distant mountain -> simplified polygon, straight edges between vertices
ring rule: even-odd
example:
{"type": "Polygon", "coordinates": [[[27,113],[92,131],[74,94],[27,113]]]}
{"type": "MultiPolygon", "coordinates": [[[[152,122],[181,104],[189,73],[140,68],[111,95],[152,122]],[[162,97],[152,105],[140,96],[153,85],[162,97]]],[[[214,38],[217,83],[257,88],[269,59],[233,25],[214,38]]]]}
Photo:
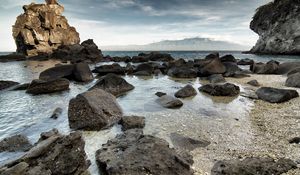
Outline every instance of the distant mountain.
{"type": "Polygon", "coordinates": [[[110,51],[128,51],[126,50],[135,51],[171,51],[169,50],[176,51],[176,50],[183,51],[220,51],[224,50],[239,51],[244,51],[249,49],[249,46],[246,46],[228,42],[224,41],[218,41],[207,38],[200,38],[196,37],[198,38],[188,38],[181,40],[166,40],[158,42],[145,45],[137,45],[115,46],[101,46],[102,51],[103,50],[110,51]]]}

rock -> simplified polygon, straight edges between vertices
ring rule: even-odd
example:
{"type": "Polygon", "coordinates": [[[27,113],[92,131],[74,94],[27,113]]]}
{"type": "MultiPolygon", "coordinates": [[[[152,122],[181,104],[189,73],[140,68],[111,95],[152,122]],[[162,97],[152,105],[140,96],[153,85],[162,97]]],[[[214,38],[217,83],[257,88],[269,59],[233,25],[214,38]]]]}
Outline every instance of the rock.
{"type": "Polygon", "coordinates": [[[5,89],[10,88],[19,84],[18,82],[10,81],[5,81],[1,80],[0,83],[0,90],[4,90],[5,89]]]}
{"type": "Polygon", "coordinates": [[[197,76],[197,71],[191,68],[181,67],[175,67],[171,68],[168,72],[168,75],[175,78],[196,78],[197,76]]]}
{"type": "Polygon", "coordinates": [[[280,103],[288,101],[294,98],[299,97],[299,95],[297,91],[293,90],[280,89],[268,87],[262,87],[256,91],[256,93],[259,98],[259,99],[272,103],[280,103]]]}
{"type": "Polygon", "coordinates": [[[161,105],[166,108],[170,108],[171,109],[175,108],[179,108],[183,106],[183,102],[178,99],[168,95],[164,95],[160,97],[159,96],[158,103],[161,105]]]}
{"type": "Polygon", "coordinates": [[[207,76],[215,74],[222,74],[226,72],[226,68],[222,62],[221,62],[219,58],[214,58],[216,59],[211,59],[209,63],[204,66],[205,67],[200,68],[199,72],[200,76],[207,76]]]}
{"type": "Polygon", "coordinates": [[[42,139],[29,151],[23,156],[17,160],[10,163],[4,166],[5,173],[9,170],[18,170],[18,174],[12,174],[15,175],[23,174],[30,175],[44,174],[47,175],[53,174],[57,175],[62,174],[69,175],[73,174],[80,175],[87,171],[88,167],[90,166],[90,162],[87,160],[87,156],[84,150],[85,143],[80,132],[74,132],[69,135],[65,136],[58,134],[56,134],[44,140],[42,139]]]}
{"type": "Polygon", "coordinates": [[[296,67],[298,68],[293,69],[290,71],[289,71],[287,75],[288,77],[294,74],[299,73],[300,73],[300,67],[296,67]]]}
{"type": "Polygon", "coordinates": [[[125,62],[126,63],[131,62],[131,57],[127,56],[121,57],[115,56],[117,57],[113,57],[112,56],[111,61],[116,62],[125,62]]]}
{"type": "Polygon", "coordinates": [[[173,61],[174,59],[170,54],[157,52],[152,52],[148,54],[142,53],[144,54],[139,54],[139,56],[148,57],[150,61],[155,61],[166,62],[173,61]]]}
{"type": "Polygon", "coordinates": [[[182,67],[186,66],[187,63],[186,62],[184,59],[181,58],[179,59],[168,62],[168,66],[169,68],[178,67],[182,67]]]}
{"type": "Polygon", "coordinates": [[[150,72],[144,71],[139,71],[134,73],[133,74],[133,75],[138,76],[150,76],[153,74],[148,73],[150,72]]]}
{"type": "Polygon", "coordinates": [[[278,68],[276,72],[278,74],[286,74],[295,69],[299,67],[300,67],[300,62],[284,62],[286,63],[281,63],[278,68]]]}
{"type": "Polygon", "coordinates": [[[221,62],[231,62],[236,63],[237,61],[233,55],[226,55],[220,58],[221,62]]]}
{"type": "Polygon", "coordinates": [[[198,140],[183,136],[177,133],[171,133],[170,137],[173,144],[176,148],[183,149],[190,151],[192,151],[197,148],[202,147],[206,147],[211,144],[210,143],[209,141],[202,140],[198,140]]]}
{"type": "Polygon", "coordinates": [[[225,78],[221,75],[223,74],[212,74],[214,75],[210,75],[208,78],[209,82],[213,84],[219,83],[226,82],[225,78]]]}
{"type": "Polygon", "coordinates": [[[5,168],[2,173],[0,169],[0,174],[3,175],[20,175],[24,174],[24,173],[28,167],[29,166],[28,164],[24,162],[21,162],[9,168],[5,168]]]}
{"type": "Polygon", "coordinates": [[[219,58],[219,53],[217,52],[213,52],[215,53],[211,53],[204,58],[206,59],[214,59],[219,58]]]}
{"type": "Polygon", "coordinates": [[[98,73],[100,75],[106,75],[111,73],[121,75],[125,75],[125,68],[121,67],[119,64],[115,63],[111,65],[104,65],[97,67],[93,70],[94,73],[98,73]]]}
{"type": "Polygon", "coordinates": [[[69,45],[78,44],[80,41],[79,35],[74,27],[69,26],[67,19],[63,15],[64,7],[58,4],[36,4],[32,3],[24,6],[23,5],[24,13],[17,17],[17,19],[13,28],[13,36],[15,40],[17,47],[17,52],[29,56],[34,56],[38,55],[42,53],[51,53],[61,45],[69,45]]]}
{"type": "Polygon", "coordinates": [[[187,85],[175,93],[175,97],[180,98],[185,98],[195,96],[197,95],[197,91],[194,89],[192,85],[187,85]]]}
{"type": "Polygon", "coordinates": [[[211,171],[211,175],[279,175],[287,172],[292,169],[295,169],[297,166],[293,161],[289,159],[285,159],[281,158],[276,161],[274,159],[270,158],[258,158],[255,157],[251,158],[246,158],[243,160],[225,160],[216,162],[211,171]]]}
{"type": "Polygon", "coordinates": [[[121,126],[122,124],[122,130],[125,131],[131,129],[136,129],[140,128],[141,129],[145,127],[145,117],[133,116],[124,116],[120,121],[121,126]]]}
{"type": "Polygon", "coordinates": [[[50,118],[55,119],[56,119],[62,114],[63,110],[62,108],[56,108],[50,118]]]}
{"type": "Polygon", "coordinates": [[[258,81],[256,80],[252,80],[246,83],[252,86],[259,87],[260,85],[258,81]]]}
{"type": "Polygon", "coordinates": [[[26,91],[26,93],[33,94],[33,95],[44,94],[52,93],[57,92],[68,90],[69,90],[69,84],[70,84],[68,80],[66,79],[61,78],[61,79],[52,80],[52,81],[37,80],[33,80],[30,85],[26,91]]]}
{"type": "Polygon", "coordinates": [[[96,152],[96,161],[101,174],[114,175],[119,175],[123,174],[130,175],[145,175],[149,174],[160,175],[192,175],[193,173],[191,166],[193,160],[189,157],[180,155],[176,153],[174,149],[171,149],[166,141],[156,137],[147,135],[143,135],[142,131],[133,129],[127,131],[123,134],[118,136],[114,139],[110,140],[107,144],[104,144],[102,148],[96,152]]]}
{"type": "Polygon", "coordinates": [[[99,88],[105,90],[105,91],[114,95],[117,96],[117,97],[122,95],[129,91],[130,91],[134,89],[134,86],[128,83],[126,80],[119,76],[114,74],[107,74],[107,75],[98,80],[97,82],[91,89],[99,88]]]}
{"type": "Polygon", "coordinates": [[[23,151],[24,152],[29,150],[32,146],[32,145],[29,141],[27,137],[23,135],[14,135],[14,136],[6,138],[1,141],[0,142],[0,152],[8,151],[9,152],[23,151]]]}
{"type": "Polygon", "coordinates": [[[55,136],[59,135],[59,131],[55,128],[51,130],[50,131],[44,132],[40,134],[40,138],[38,142],[40,142],[49,138],[53,136],[55,136]]]}
{"type": "Polygon", "coordinates": [[[161,70],[159,69],[155,69],[153,72],[155,76],[159,76],[159,75],[163,74],[161,70]]]}
{"type": "Polygon", "coordinates": [[[82,82],[88,82],[93,80],[94,78],[92,73],[90,69],[88,64],[86,63],[78,63],[76,64],[75,64],[74,68],[73,73],[75,80],[82,82]]]}
{"type": "Polygon", "coordinates": [[[163,92],[156,92],[155,95],[159,97],[161,97],[168,94],[165,93],[163,92]]]}
{"type": "Polygon", "coordinates": [[[252,68],[250,68],[253,73],[262,74],[276,74],[279,67],[279,62],[275,61],[272,60],[272,61],[267,62],[266,64],[262,63],[255,63],[250,67],[252,68]]]}
{"type": "Polygon", "coordinates": [[[132,59],[132,63],[139,63],[148,62],[149,61],[149,57],[143,56],[133,56],[132,59]]]}
{"type": "Polygon", "coordinates": [[[26,60],[26,56],[22,54],[16,53],[10,53],[12,54],[5,55],[1,55],[0,58],[0,62],[4,62],[17,61],[22,61],[26,60]]]}
{"type": "Polygon", "coordinates": [[[290,144],[300,144],[300,137],[296,137],[291,139],[289,141],[290,144]]]}
{"type": "Polygon", "coordinates": [[[128,62],[125,68],[125,69],[128,75],[129,74],[130,75],[131,73],[132,75],[135,69],[134,66],[129,63],[128,62]]]}
{"type": "Polygon", "coordinates": [[[14,87],[12,90],[15,91],[23,90],[27,90],[27,89],[30,85],[30,83],[23,83],[25,84],[20,84],[14,87]]]}
{"type": "Polygon", "coordinates": [[[226,70],[226,72],[224,74],[225,77],[234,77],[242,71],[243,70],[239,68],[237,64],[238,63],[230,62],[224,62],[223,65],[225,66],[226,70]]]}
{"type": "Polygon", "coordinates": [[[138,72],[142,71],[146,72],[151,75],[153,73],[154,69],[154,68],[151,64],[145,63],[138,65],[135,71],[138,72]]]}
{"type": "Polygon", "coordinates": [[[245,97],[247,98],[256,100],[259,99],[254,90],[245,90],[245,91],[240,93],[240,96],[245,97]]]}
{"type": "Polygon", "coordinates": [[[40,73],[39,78],[41,80],[50,81],[55,80],[60,78],[64,78],[73,79],[73,75],[74,67],[76,66],[72,65],[60,65],[48,69],[40,73]]]}
{"type": "Polygon", "coordinates": [[[259,35],[259,39],[256,44],[251,50],[250,53],[265,54],[300,54],[300,49],[299,30],[298,26],[300,16],[298,12],[300,8],[298,5],[298,1],[291,0],[287,0],[283,1],[276,0],[258,8],[251,22],[250,28],[259,35]]]}
{"type": "Polygon", "coordinates": [[[76,129],[96,131],[104,129],[116,123],[121,119],[122,115],[122,111],[117,102],[114,96],[100,89],[97,88],[78,95],[74,98],[70,100],[68,113],[69,125],[71,129],[76,129]]]}
{"type": "Polygon", "coordinates": [[[225,84],[210,84],[204,85],[201,87],[199,89],[200,92],[204,92],[209,94],[213,96],[235,96],[239,94],[240,93],[240,89],[239,86],[233,85],[235,84],[227,83],[225,84]]]}
{"type": "Polygon", "coordinates": [[[250,65],[250,66],[254,64],[254,61],[252,59],[246,58],[247,59],[242,59],[237,62],[238,65],[250,65]]]}
{"type": "Polygon", "coordinates": [[[291,87],[295,87],[300,88],[300,72],[298,73],[296,73],[289,76],[288,77],[285,83],[286,86],[291,87]]]}

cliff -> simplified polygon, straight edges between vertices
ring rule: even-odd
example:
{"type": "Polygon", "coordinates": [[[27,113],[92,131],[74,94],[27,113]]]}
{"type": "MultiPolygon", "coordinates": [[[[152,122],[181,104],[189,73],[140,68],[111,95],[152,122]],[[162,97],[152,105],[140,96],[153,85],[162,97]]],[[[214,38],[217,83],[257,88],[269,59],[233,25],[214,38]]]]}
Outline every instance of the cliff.
{"type": "Polygon", "coordinates": [[[24,13],[17,17],[16,23],[13,27],[13,36],[15,40],[17,47],[17,52],[29,56],[34,56],[43,53],[51,53],[60,46],[65,45],[71,45],[78,44],[80,41],[79,35],[74,27],[69,26],[67,19],[63,15],[64,7],[60,5],[54,0],[46,0],[46,4],[36,4],[32,3],[28,5],[23,6],[24,13]]]}
{"type": "Polygon", "coordinates": [[[276,0],[258,8],[250,24],[250,28],[259,35],[259,39],[256,44],[251,50],[250,53],[265,54],[300,54],[300,0],[276,0]]]}

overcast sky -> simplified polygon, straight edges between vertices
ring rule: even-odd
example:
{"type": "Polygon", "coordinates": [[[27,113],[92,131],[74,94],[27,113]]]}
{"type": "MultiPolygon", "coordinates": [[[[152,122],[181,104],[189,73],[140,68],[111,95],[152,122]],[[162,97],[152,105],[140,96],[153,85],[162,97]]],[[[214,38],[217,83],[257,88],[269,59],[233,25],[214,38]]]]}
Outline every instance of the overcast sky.
{"type": "MultiPolygon", "coordinates": [[[[98,45],[118,45],[141,44],[146,44],[163,40],[174,40],[195,37],[205,37],[220,40],[229,41],[251,46],[254,45],[257,39],[257,35],[249,29],[249,25],[256,8],[270,1],[271,0],[58,0],[65,8],[65,15],[72,26],[76,27],[80,35],[82,41],[89,38],[93,38],[98,45]]],[[[1,39],[0,51],[15,51],[15,45],[11,33],[11,27],[14,23],[17,16],[23,12],[22,5],[32,2],[39,3],[44,3],[44,0],[1,0],[0,9],[0,41],[1,39]]]]}

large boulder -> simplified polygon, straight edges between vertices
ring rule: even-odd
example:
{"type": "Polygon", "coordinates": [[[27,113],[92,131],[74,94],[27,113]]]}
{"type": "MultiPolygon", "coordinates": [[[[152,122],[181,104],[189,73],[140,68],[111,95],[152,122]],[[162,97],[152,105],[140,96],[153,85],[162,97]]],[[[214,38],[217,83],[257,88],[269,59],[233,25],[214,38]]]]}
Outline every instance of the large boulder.
{"type": "Polygon", "coordinates": [[[19,84],[18,82],[11,81],[7,81],[1,80],[0,83],[0,90],[2,90],[15,86],[19,84]]]}
{"type": "Polygon", "coordinates": [[[238,67],[237,63],[231,62],[223,62],[224,67],[225,65],[226,71],[224,74],[225,77],[233,77],[237,74],[239,74],[242,70],[242,69],[238,67]]]}
{"type": "Polygon", "coordinates": [[[158,102],[160,105],[166,108],[170,108],[171,109],[175,108],[179,108],[183,106],[183,102],[180,100],[171,96],[167,95],[162,95],[164,96],[159,97],[158,102]]]}
{"type": "Polygon", "coordinates": [[[222,74],[214,74],[212,75],[211,75],[208,77],[207,78],[209,82],[213,84],[226,82],[226,81],[222,74]]]}
{"type": "Polygon", "coordinates": [[[291,0],[285,0],[283,1],[279,0],[275,0],[263,6],[259,7],[250,24],[250,28],[259,35],[259,39],[256,44],[251,50],[250,53],[267,54],[300,54],[300,42],[299,38],[300,34],[299,24],[300,15],[298,12],[300,9],[299,5],[299,1],[291,0]]]}
{"type": "Polygon", "coordinates": [[[211,175],[280,175],[289,171],[290,170],[297,168],[297,166],[293,161],[289,159],[285,159],[281,158],[277,160],[275,160],[271,158],[260,158],[255,157],[251,158],[246,158],[243,160],[225,160],[216,162],[211,171],[211,175]]]}
{"type": "Polygon", "coordinates": [[[121,75],[125,75],[125,73],[126,69],[119,65],[120,64],[115,63],[111,65],[103,65],[96,67],[93,71],[94,73],[98,73],[100,75],[106,75],[111,73],[121,75]]]}
{"type": "Polygon", "coordinates": [[[222,62],[221,62],[219,58],[214,58],[216,59],[211,59],[210,62],[201,68],[200,67],[199,74],[201,76],[208,76],[214,74],[222,74],[226,72],[226,68],[222,62]]]}
{"type": "Polygon", "coordinates": [[[104,90],[107,92],[112,94],[116,96],[120,96],[124,94],[129,91],[133,90],[134,88],[135,87],[126,81],[126,80],[119,76],[114,74],[108,74],[97,81],[97,82],[91,89],[99,88],[104,90]]]}
{"type": "Polygon", "coordinates": [[[280,103],[288,101],[294,98],[299,97],[299,95],[297,91],[296,90],[292,90],[280,89],[268,87],[262,87],[256,91],[256,93],[259,99],[272,103],[280,103]]]}
{"type": "Polygon", "coordinates": [[[123,134],[118,136],[114,139],[108,141],[108,143],[103,145],[101,149],[96,152],[96,161],[100,170],[101,174],[112,175],[146,175],[150,174],[157,175],[192,175],[194,171],[190,168],[194,161],[188,156],[183,156],[179,154],[173,149],[171,149],[166,141],[156,137],[148,135],[144,135],[142,130],[131,129],[127,131],[123,134]]]}
{"type": "Polygon", "coordinates": [[[117,102],[114,96],[100,89],[97,88],[78,95],[74,98],[70,100],[69,105],[68,113],[69,125],[71,129],[94,130],[98,131],[107,128],[112,125],[116,123],[121,119],[122,115],[122,111],[117,102]]]}
{"type": "Polygon", "coordinates": [[[262,74],[276,74],[279,68],[279,62],[271,60],[272,61],[267,62],[266,64],[262,63],[254,63],[250,68],[253,73],[262,74]]]}
{"type": "Polygon", "coordinates": [[[174,67],[170,69],[169,68],[168,75],[175,78],[196,78],[197,76],[197,71],[195,69],[186,67],[174,67]]]}
{"type": "Polygon", "coordinates": [[[220,58],[221,62],[231,62],[236,63],[237,61],[233,55],[227,55],[223,56],[220,58]]]}
{"type": "Polygon", "coordinates": [[[199,88],[199,91],[207,93],[213,96],[235,96],[239,94],[240,93],[240,89],[239,86],[233,85],[235,84],[227,83],[225,84],[210,84],[204,85],[199,88]]]}
{"type": "Polygon", "coordinates": [[[254,60],[247,58],[243,59],[242,59],[237,62],[238,65],[243,65],[243,66],[247,65],[251,65],[250,66],[254,64],[254,60]]]}
{"type": "Polygon", "coordinates": [[[300,72],[293,74],[289,76],[288,77],[285,83],[286,86],[291,87],[295,87],[300,88],[300,72]]]}
{"type": "Polygon", "coordinates": [[[39,80],[40,79],[33,80],[27,89],[26,92],[27,93],[35,95],[52,93],[57,92],[68,90],[69,90],[69,86],[70,82],[66,79],[62,78],[58,79],[49,81],[39,80]]]}
{"type": "Polygon", "coordinates": [[[137,66],[135,71],[138,72],[144,71],[151,75],[153,73],[154,69],[153,65],[149,63],[143,63],[137,66]]]}
{"type": "Polygon", "coordinates": [[[76,81],[83,82],[88,82],[94,79],[93,75],[90,69],[88,64],[86,63],[79,63],[75,64],[73,72],[74,78],[76,81]]]}
{"type": "Polygon", "coordinates": [[[175,93],[175,97],[180,98],[184,98],[191,97],[197,95],[197,91],[194,89],[192,85],[187,85],[175,93]]]}
{"type": "Polygon", "coordinates": [[[277,71],[275,72],[278,74],[286,74],[294,70],[295,69],[300,67],[300,62],[284,62],[286,63],[281,63],[279,66],[277,71]]]}
{"type": "Polygon", "coordinates": [[[13,36],[15,40],[17,47],[17,52],[26,55],[30,56],[34,56],[43,53],[51,53],[61,45],[69,45],[78,44],[80,41],[79,34],[74,27],[69,26],[67,19],[63,15],[64,7],[58,4],[37,4],[33,3],[24,6],[23,5],[24,13],[17,17],[17,19],[13,28],[13,36]]]}
{"type": "Polygon", "coordinates": [[[60,65],[48,69],[40,73],[39,78],[41,80],[50,81],[55,80],[61,78],[67,78],[69,79],[73,77],[74,65],[60,65]]]}
{"type": "Polygon", "coordinates": [[[52,131],[41,135],[40,139],[36,145],[23,156],[20,158],[0,168],[0,175],[42,175],[40,174],[48,175],[80,175],[86,173],[88,168],[90,165],[90,161],[87,160],[87,156],[84,150],[85,143],[80,132],[76,132],[69,134],[71,135],[64,136],[52,131]]]}
{"type": "Polygon", "coordinates": [[[9,151],[7,152],[24,151],[28,151],[32,146],[27,137],[23,135],[15,135],[4,139],[0,141],[0,152],[9,151]]]}

